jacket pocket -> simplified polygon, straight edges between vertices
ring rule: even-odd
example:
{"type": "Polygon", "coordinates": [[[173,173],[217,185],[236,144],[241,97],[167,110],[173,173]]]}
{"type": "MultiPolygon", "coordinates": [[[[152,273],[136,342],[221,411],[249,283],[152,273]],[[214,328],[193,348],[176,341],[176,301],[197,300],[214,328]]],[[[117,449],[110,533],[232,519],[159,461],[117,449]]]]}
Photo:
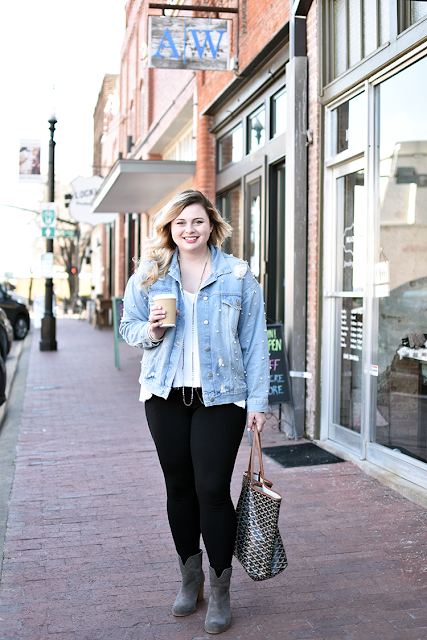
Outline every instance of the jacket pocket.
{"type": "Polygon", "coordinates": [[[230,328],[233,334],[236,335],[239,317],[241,310],[241,299],[239,295],[223,295],[221,298],[222,313],[226,316],[223,316],[223,320],[230,328]]]}

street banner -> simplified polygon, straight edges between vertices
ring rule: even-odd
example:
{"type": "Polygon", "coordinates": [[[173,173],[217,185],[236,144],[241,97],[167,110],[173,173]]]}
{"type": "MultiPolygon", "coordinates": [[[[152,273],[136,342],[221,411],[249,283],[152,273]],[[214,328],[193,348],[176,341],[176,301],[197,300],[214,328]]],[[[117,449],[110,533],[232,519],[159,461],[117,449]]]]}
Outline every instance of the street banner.
{"type": "Polygon", "coordinates": [[[228,71],[229,67],[230,20],[218,19],[169,17],[161,16],[149,16],[149,68],[228,71]]]}
{"type": "Polygon", "coordinates": [[[41,278],[53,278],[53,266],[54,258],[53,253],[49,252],[41,255],[41,278]]]}
{"type": "Polygon", "coordinates": [[[40,154],[41,144],[40,140],[34,140],[20,139],[19,166],[19,182],[24,183],[32,183],[41,181],[40,170],[40,154]]]}
{"type": "Polygon", "coordinates": [[[49,238],[55,238],[56,218],[56,203],[43,203],[41,207],[42,225],[42,237],[49,238]]]}

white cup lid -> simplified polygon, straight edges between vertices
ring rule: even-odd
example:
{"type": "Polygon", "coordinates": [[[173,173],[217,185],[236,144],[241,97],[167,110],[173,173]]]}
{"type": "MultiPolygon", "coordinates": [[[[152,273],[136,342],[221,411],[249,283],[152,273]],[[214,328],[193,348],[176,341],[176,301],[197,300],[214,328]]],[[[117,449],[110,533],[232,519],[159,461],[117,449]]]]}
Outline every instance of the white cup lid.
{"type": "Polygon", "coordinates": [[[176,295],[172,294],[159,294],[154,296],[153,295],[153,300],[164,299],[173,299],[177,300],[177,299],[176,295]]]}

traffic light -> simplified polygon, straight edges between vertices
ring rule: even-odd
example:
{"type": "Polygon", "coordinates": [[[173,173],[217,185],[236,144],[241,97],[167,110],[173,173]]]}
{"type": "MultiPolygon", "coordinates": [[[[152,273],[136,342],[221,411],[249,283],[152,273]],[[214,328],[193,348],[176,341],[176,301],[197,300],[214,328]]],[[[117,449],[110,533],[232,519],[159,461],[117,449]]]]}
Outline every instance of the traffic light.
{"type": "Polygon", "coordinates": [[[77,268],[76,267],[73,267],[71,268],[71,272],[74,276],[77,272],[77,268]]]}
{"type": "Polygon", "coordinates": [[[72,199],[72,194],[65,194],[64,197],[65,203],[65,207],[68,208],[70,203],[69,201],[72,199]]]}

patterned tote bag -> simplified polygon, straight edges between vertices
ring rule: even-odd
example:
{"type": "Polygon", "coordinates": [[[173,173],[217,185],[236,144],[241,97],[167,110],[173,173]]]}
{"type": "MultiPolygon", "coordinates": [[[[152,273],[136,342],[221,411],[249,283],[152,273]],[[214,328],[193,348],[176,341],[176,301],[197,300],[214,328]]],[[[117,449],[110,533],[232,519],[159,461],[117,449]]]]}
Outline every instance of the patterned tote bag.
{"type": "Polygon", "coordinates": [[[261,581],[274,577],[286,569],[287,565],[287,560],[285,551],[278,527],[278,522],[281,498],[280,494],[272,490],[272,483],[265,479],[263,467],[260,435],[257,429],[254,430],[248,471],[244,472],[241,492],[236,509],[237,521],[237,533],[234,554],[250,577],[255,581],[261,581]],[[260,469],[259,473],[254,473],[255,448],[258,450],[260,469]]]}

